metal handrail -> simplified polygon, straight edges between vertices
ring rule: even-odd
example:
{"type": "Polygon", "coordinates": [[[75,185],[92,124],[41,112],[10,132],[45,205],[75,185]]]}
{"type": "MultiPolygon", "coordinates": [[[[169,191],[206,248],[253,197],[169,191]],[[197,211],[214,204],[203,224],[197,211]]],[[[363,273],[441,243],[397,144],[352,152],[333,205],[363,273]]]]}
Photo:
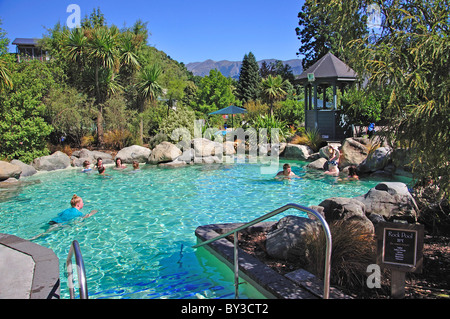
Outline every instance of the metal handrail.
{"type": "Polygon", "coordinates": [[[79,284],[80,294],[80,299],[88,299],[88,293],[87,286],[86,275],[83,258],[81,252],[79,244],[77,240],[74,240],[71,245],[66,262],[67,274],[69,290],[71,299],[74,299],[74,285],[73,280],[72,257],[75,253],[75,259],[77,267],[77,271],[79,284]]]}
{"type": "Polygon", "coordinates": [[[198,248],[202,246],[207,245],[215,241],[228,236],[234,233],[234,257],[235,289],[235,296],[237,299],[238,293],[238,260],[237,256],[238,252],[237,237],[237,232],[256,224],[292,208],[308,213],[310,213],[317,217],[321,223],[326,237],[325,265],[324,280],[324,286],[323,299],[329,299],[330,281],[330,273],[331,267],[330,262],[331,258],[332,240],[331,233],[328,224],[322,215],[313,209],[293,203],[290,203],[277,209],[230,231],[226,233],[193,246],[193,248],[198,248]]]}

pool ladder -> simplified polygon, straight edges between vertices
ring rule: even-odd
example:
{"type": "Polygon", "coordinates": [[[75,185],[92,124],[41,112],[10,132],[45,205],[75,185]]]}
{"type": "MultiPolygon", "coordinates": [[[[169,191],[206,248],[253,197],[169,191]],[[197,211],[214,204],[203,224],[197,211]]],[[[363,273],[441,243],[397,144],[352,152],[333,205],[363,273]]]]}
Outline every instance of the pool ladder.
{"type": "Polygon", "coordinates": [[[80,299],[88,299],[88,293],[87,286],[86,275],[83,258],[81,252],[79,244],[77,240],[74,240],[71,244],[66,262],[66,268],[70,295],[70,299],[75,299],[75,289],[73,279],[72,256],[75,255],[76,266],[77,270],[80,294],[80,299]]]}
{"type": "Polygon", "coordinates": [[[192,247],[197,248],[211,243],[215,241],[233,234],[234,236],[234,275],[235,297],[237,300],[239,297],[239,292],[238,290],[239,282],[238,246],[238,232],[251,226],[274,216],[292,208],[308,213],[313,214],[321,222],[326,238],[325,265],[324,278],[323,299],[329,299],[330,281],[330,266],[332,242],[331,233],[328,224],[322,215],[313,209],[296,204],[290,203],[245,224],[226,233],[196,245],[192,247]]]}

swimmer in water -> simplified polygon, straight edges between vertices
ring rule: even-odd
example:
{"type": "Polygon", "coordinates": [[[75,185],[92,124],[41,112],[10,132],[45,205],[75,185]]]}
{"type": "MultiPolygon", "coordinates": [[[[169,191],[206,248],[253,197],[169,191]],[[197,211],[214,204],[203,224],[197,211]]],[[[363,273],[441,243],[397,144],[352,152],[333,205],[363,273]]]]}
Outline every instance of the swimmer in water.
{"type": "Polygon", "coordinates": [[[116,158],[115,162],[116,164],[115,169],[123,169],[127,167],[126,165],[122,164],[122,162],[121,158],[117,157],[119,158],[116,158]]]}
{"type": "Polygon", "coordinates": [[[38,235],[29,240],[34,240],[49,233],[50,232],[57,229],[63,225],[79,217],[81,217],[84,219],[89,217],[97,213],[97,210],[93,210],[89,213],[85,215],[80,211],[84,205],[82,198],[74,194],[70,202],[71,204],[71,208],[66,209],[58,214],[58,215],[47,223],[51,226],[45,232],[38,235]]]}
{"type": "Polygon", "coordinates": [[[298,176],[292,172],[290,164],[287,163],[283,165],[283,171],[278,172],[275,178],[278,179],[282,179],[299,178],[299,176],[298,176]]]}
{"type": "Polygon", "coordinates": [[[83,163],[83,167],[82,172],[84,172],[84,173],[92,171],[92,168],[90,168],[90,162],[87,160],[86,159],[83,163]]]}

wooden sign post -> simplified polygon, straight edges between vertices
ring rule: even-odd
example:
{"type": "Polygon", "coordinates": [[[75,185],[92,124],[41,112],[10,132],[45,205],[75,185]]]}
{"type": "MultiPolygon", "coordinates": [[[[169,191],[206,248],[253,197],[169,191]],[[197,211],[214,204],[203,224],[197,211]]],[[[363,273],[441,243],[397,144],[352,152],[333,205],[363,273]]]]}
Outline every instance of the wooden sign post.
{"type": "Polygon", "coordinates": [[[391,269],[391,297],[397,299],[405,297],[405,276],[406,272],[414,272],[419,273],[422,271],[423,259],[423,225],[414,224],[394,223],[382,222],[377,225],[377,264],[382,267],[391,269]]]}

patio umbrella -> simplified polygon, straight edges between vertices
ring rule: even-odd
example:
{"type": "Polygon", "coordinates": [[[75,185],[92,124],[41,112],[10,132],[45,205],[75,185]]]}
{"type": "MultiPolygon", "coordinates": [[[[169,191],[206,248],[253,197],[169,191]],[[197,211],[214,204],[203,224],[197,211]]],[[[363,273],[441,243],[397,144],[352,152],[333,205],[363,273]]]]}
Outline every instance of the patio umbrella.
{"type": "MultiPolygon", "coordinates": [[[[223,114],[238,114],[247,113],[247,110],[243,108],[238,107],[233,105],[230,106],[217,111],[208,114],[212,115],[219,114],[225,115],[223,114]]],[[[232,128],[233,126],[233,115],[232,117],[232,128]]]]}

